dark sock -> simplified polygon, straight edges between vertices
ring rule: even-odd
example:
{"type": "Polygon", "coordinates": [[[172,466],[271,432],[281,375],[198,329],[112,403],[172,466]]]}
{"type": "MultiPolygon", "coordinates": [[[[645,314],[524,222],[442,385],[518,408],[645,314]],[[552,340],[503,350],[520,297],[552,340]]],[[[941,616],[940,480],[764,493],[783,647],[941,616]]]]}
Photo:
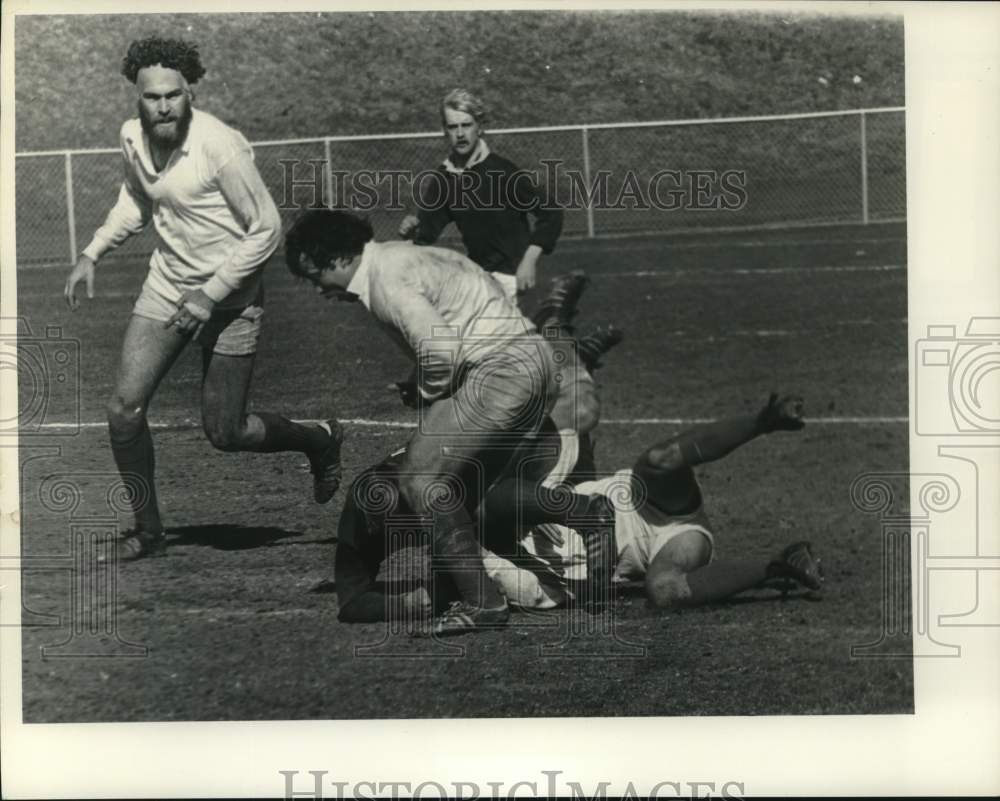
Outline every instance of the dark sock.
{"type": "Polygon", "coordinates": [[[491,488],[484,502],[484,511],[490,526],[506,526],[512,529],[526,529],[539,524],[554,523],[566,525],[570,520],[583,517],[590,500],[589,496],[576,493],[564,488],[548,488],[541,485],[516,479],[505,479],[491,488]]]}
{"type": "Polygon", "coordinates": [[[279,415],[266,412],[255,412],[255,416],[259,418],[264,426],[263,441],[253,450],[265,453],[289,451],[298,451],[309,455],[321,453],[330,442],[325,428],[315,424],[305,424],[295,423],[279,415]]]}
{"type": "Polygon", "coordinates": [[[761,433],[757,415],[744,415],[697,426],[679,433],[671,442],[675,442],[679,445],[686,464],[692,467],[720,459],[751,440],[761,433]]]}
{"type": "Polygon", "coordinates": [[[716,561],[690,572],[686,576],[691,595],[686,603],[696,605],[717,602],[743,591],[756,587],[766,579],[768,563],[764,561],[732,559],[716,561]]]}
{"type": "Polygon", "coordinates": [[[129,501],[139,529],[153,533],[161,532],[163,528],[159,513],[154,479],[155,473],[155,458],[152,438],[147,422],[143,421],[141,428],[136,435],[128,439],[120,440],[111,437],[111,447],[115,462],[124,482],[129,489],[129,501]]]}
{"type": "Polygon", "coordinates": [[[504,597],[493,582],[486,575],[482,560],[480,546],[474,534],[474,526],[470,523],[453,528],[440,536],[434,536],[432,568],[436,573],[444,572],[454,584],[462,600],[474,606],[485,608],[494,608],[505,605],[504,597]]]}

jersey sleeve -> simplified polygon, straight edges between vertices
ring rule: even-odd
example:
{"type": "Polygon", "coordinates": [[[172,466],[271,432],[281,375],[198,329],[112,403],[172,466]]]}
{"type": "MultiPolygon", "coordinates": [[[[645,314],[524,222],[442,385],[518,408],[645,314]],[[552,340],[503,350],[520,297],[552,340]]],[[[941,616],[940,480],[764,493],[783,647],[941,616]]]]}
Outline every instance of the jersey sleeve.
{"type": "Polygon", "coordinates": [[[538,186],[534,176],[529,171],[517,170],[510,178],[517,207],[525,210],[534,217],[535,224],[530,237],[530,244],[539,246],[545,254],[549,254],[554,250],[563,226],[563,211],[538,186]]]}
{"type": "Polygon", "coordinates": [[[126,153],[125,131],[123,127],[120,139],[124,176],[116,203],[108,213],[104,222],[96,231],[91,241],[81,253],[96,262],[106,253],[123,244],[128,238],[144,229],[152,218],[152,202],[145,193],[134,174],[126,153]]]}
{"type": "Polygon", "coordinates": [[[421,189],[420,198],[420,206],[417,213],[418,227],[413,242],[420,245],[430,245],[436,242],[444,229],[452,220],[449,201],[450,191],[447,177],[442,171],[438,170],[433,173],[436,177],[433,182],[425,183],[421,189]]]}
{"type": "Polygon", "coordinates": [[[426,401],[433,401],[447,395],[450,390],[461,349],[461,340],[457,333],[450,330],[445,320],[425,296],[412,270],[404,259],[397,256],[388,258],[373,267],[372,294],[372,311],[379,320],[397,332],[406,342],[417,362],[417,389],[426,401]]]}
{"type": "Polygon", "coordinates": [[[234,137],[210,143],[206,148],[206,160],[214,176],[220,191],[243,230],[244,234],[226,260],[204,286],[203,292],[218,303],[245,284],[249,279],[262,270],[267,260],[279,246],[281,234],[281,222],[277,208],[254,163],[252,148],[241,138],[234,137]]]}

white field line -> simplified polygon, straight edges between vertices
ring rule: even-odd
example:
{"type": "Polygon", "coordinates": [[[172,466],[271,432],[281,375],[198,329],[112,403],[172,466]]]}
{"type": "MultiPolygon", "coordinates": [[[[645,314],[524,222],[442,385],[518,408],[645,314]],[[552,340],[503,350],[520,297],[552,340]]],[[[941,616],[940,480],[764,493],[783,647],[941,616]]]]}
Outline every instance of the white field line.
{"type": "MultiPolygon", "coordinates": [[[[893,272],[906,271],[906,265],[888,264],[886,265],[831,265],[799,267],[713,269],[696,268],[690,269],[671,269],[611,272],[596,272],[586,271],[590,278],[667,278],[692,275],[707,276],[754,276],[823,273],[893,272]]],[[[99,287],[95,289],[95,300],[127,297],[138,298],[139,288],[127,291],[101,291],[99,287]]],[[[19,290],[19,298],[56,297],[61,294],[61,290],[50,290],[35,292],[19,290]]],[[[268,286],[267,293],[301,292],[303,288],[296,286],[268,286]]],[[[88,303],[87,299],[83,298],[83,304],[88,303]]]]}
{"type": "MultiPolygon", "coordinates": [[[[906,416],[846,416],[842,417],[807,417],[806,422],[811,425],[885,425],[906,424],[910,419],[906,416]]],[[[600,425],[670,425],[687,426],[715,422],[716,418],[654,418],[605,418],[600,421],[600,425]]],[[[348,418],[338,420],[342,425],[362,428],[415,429],[417,425],[416,421],[378,420],[363,418],[348,418]]],[[[106,428],[106,422],[89,421],[78,423],[55,422],[42,424],[31,429],[34,431],[56,431],[102,429],[106,428]]],[[[187,418],[179,421],[165,422],[149,422],[149,428],[157,430],[193,430],[201,428],[202,422],[187,418]]],[[[324,421],[319,419],[296,420],[300,423],[318,423],[324,421]]]]}
{"type": "Polygon", "coordinates": [[[722,269],[716,270],[696,268],[692,269],[671,269],[624,272],[587,272],[588,277],[620,277],[665,278],[680,275],[696,274],[701,275],[746,276],[769,275],[781,275],[799,273],[842,273],[865,272],[886,272],[905,271],[906,265],[893,265],[834,265],[799,268],[795,267],[722,269]]]}
{"type": "Polygon", "coordinates": [[[629,251],[665,250],[670,251],[688,250],[760,248],[778,247],[848,245],[878,244],[904,241],[900,236],[871,237],[843,239],[831,238],[805,238],[776,240],[754,239],[699,241],[686,242],[670,240],[670,235],[660,233],[636,234],[632,233],[619,235],[612,233],[603,233],[592,238],[583,235],[565,234],[560,238],[559,252],[576,252],[586,250],[599,250],[602,243],[609,247],[629,251]],[[622,240],[634,240],[623,244],[622,240]],[[572,246],[565,248],[562,243],[572,246]]]}

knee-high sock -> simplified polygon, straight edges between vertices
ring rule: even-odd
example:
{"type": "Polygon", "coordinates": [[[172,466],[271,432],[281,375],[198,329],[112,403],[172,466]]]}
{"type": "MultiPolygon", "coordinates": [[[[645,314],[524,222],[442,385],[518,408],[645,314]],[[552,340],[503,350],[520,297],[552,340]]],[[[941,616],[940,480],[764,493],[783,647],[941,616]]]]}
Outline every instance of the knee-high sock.
{"type": "Polygon", "coordinates": [[[694,605],[717,602],[743,591],[754,588],[763,582],[767,577],[768,562],[763,560],[730,559],[716,561],[685,574],[691,594],[689,598],[685,599],[685,604],[694,605]]]}
{"type": "Polygon", "coordinates": [[[433,545],[433,570],[437,576],[443,572],[450,578],[463,601],[475,606],[486,608],[495,608],[506,604],[503,596],[493,582],[487,577],[482,558],[480,546],[476,538],[474,526],[470,521],[456,525],[450,525],[439,535],[436,530],[433,545]]]}
{"type": "Polygon", "coordinates": [[[248,417],[248,424],[252,424],[250,418],[256,417],[260,420],[263,430],[261,442],[252,450],[267,453],[273,452],[296,451],[308,454],[314,454],[322,452],[330,441],[324,427],[314,424],[303,424],[294,422],[274,413],[264,412],[256,412],[248,417]]]}
{"type": "Polygon", "coordinates": [[[662,445],[654,446],[654,449],[674,443],[679,445],[686,465],[692,467],[720,459],[762,433],[757,414],[749,414],[725,419],[687,429],[662,445]]]}
{"type": "Polygon", "coordinates": [[[155,459],[153,443],[147,421],[143,420],[138,432],[132,437],[121,439],[111,436],[111,446],[114,459],[119,472],[129,489],[129,499],[135,518],[136,525],[140,530],[154,533],[162,531],[163,527],[159,512],[155,483],[155,459]]]}

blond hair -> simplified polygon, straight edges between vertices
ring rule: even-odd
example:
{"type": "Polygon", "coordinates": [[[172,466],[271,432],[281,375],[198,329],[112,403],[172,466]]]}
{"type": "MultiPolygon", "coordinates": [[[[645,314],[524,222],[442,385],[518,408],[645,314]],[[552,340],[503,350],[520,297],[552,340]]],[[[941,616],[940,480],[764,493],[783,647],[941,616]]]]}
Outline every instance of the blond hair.
{"type": "Polygon", "coordinates": [[[450,109],[471,115],[478,125],[483,126],[486,121],[486,108],[483,102],[477,96],[462,88],[457,88],[446,94],[441,103],[441,117],[444,122],[445,109],[450,109]]]}

